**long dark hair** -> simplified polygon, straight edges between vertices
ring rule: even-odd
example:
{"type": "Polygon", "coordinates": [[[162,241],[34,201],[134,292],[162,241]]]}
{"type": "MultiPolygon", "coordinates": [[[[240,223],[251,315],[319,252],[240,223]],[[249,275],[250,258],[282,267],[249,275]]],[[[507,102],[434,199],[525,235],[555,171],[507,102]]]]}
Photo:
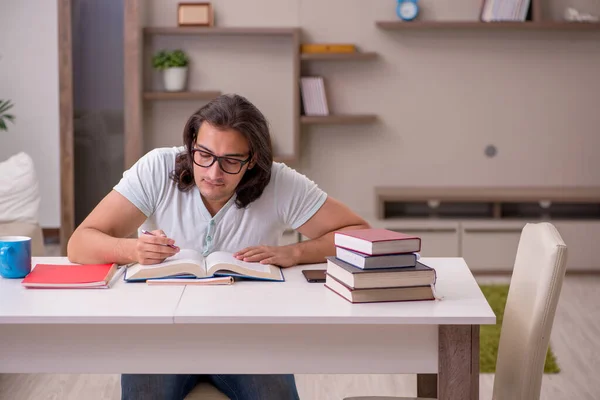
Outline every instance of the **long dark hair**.
{"type": "Polygon", "coordinates": [[[231,129],[239,132],[248,140],[250,149],[250,156],[254,156],[253,167],[245,171],[244,175],[236,189],[236,204],[238,208],[243,208],[260,197],[270,180],[273,157],[272,145],[268,123],[263,114],[250,102],[241,95],[220,95],[201,108],[188,119],[183,132],[183,139],[186,149],[176,157],[175,169],[170,176],[177,184],[178,190],[187,191],[193,188],[195,184],[193,170],[192,150],[202,123],[206,122],[219,129],[231,129]]]}

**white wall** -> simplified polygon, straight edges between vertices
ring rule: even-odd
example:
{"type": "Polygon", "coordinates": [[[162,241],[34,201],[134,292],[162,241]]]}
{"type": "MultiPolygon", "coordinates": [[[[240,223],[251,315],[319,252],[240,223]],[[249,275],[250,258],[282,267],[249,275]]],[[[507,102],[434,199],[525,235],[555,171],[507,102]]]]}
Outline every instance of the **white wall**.
{"type": "MultiPolygon", "coordinates": [[[[253,2],[214,0],[215,18],[217,26],[301,26],[304,42],[354,43],[362,50],[379,52],[379,60],[364,62],[303,63],[303,72],[324,75],[330,109],[334,113],[376,113],[380,119],[377,124],[358,126],[303,126],[301,133],[301,160],[295,167],[309,176],[331,195],[341,200],[365,217],[373,218],[375,214],[374,186],[597,186],[600,182],[600,143],[598,106],[600,102],[600,32],[504,31],[384,31],[376,27],[376,20],[396,20],[394,0],[264,0],[253,2]],[[489,159],[483,152],[490,143],[498,148],[497,156],[489,159]]],[[[420,0],[422,19],[443,20],[477,20],[481,4],[479,0],[420,0]]],[[[147,24],[161,26],[176,26],[177,0],[152,0],[147,24]]],[[[167,126],[173,126],[177,134],[170,139],[180,141],[180,131],[186,118],[171,112],[177,105],[152,104],[162,110],[159,134],[164,135],[167,126]]],[[[227,68],[218,66],[219,61],[232,63],[232,57],[199,64],[197,73],[227,76],[227,68]]],[[[545,4],[545,14],[559,18],[568,1],[553,0],[545,4]]],[[[578,0],[576,7],[583,12],[600,15],[600,3],[589,0],[578,0]]],[[[275,99],[282,94],[263,84],[266,92],[260,96],[275,99]]],[[[204,37],[179,42],[194,48],[190,41],[204,42],[204,37]]],[[[261,85],[265,76],[256,74],[254,85],[261,85]]],[[[267,118],[274,119],[280,116],[265,108],[267,118]]],[[[265,58],[263,68],[267,70],[273,65],[265,58]]]]}
{"type": "MultiPolygon", "coordinates": [[[[301,162],[297,166],[329,192],[368,218],[375,211],[374,185],[421,186],[577,185],[594,186],[600,182],[599,128],[600,80],[600,34],[596,32],[499,32],[473,31],[390,32],[376,29],[375,20],[395,20],[394,1],[336,0],[263,0],[252,2],[214,0],[217,24],[223,26],[301,26],[304,41],[350,42],[367,51],[378,51],[380,59],[362,63],[329,63],[305,65],[308,71],[325,76],[332,112],[374,112],[381,120],[375,125],[302,128],[301,162]],[[483,151],[487,144],[495,144],[500,150],[496,158],[485,158],[483,151]]],[[[0,97],[14,100],[17,120],[8,133],[0,133],[0,160],[20,151],[30,152],[37,166],[42,197],[40,219],[44,227],[59,227],[60,215],[59,135],[57,41],[57,7],[55,1],[25,0],[4,2],[0,18],[0,97]]],[[[179,139],[184,120],[196,104],[178,103],[150,105],[147,123],[153,126],[147,136],[162,146],[165,126],[173,126],[173,139],[179,139]],[[158,114],[161,122],[153,125],[158,114]]],[[[422,0],[423,19],[477,19],[480,0],[422,0]]],[[[233,91],[237,88],[225,84],[232,71],[224,66],[211,58],[210,71],[191,80],[200,88],[233,91]]],[[[175,27],[177,0],[155,0],[147,3],[150,8],[146,24],[175,27]]],[[[281,92],[285,78],[280,71],[273,75],[281,84],[258,86],[259,106],[290,102],[281,92]]],[[[272,68],[274,59],[291,72],[291,65],[279,57],[286,54],[277,50],[275,57],[250,66],[255,70],[272,68]]],[[[600,2],[580,0],[575,5],[582,11],[600,15],[600,2]]],[[[546,12],[558,18],[567,1],[552,1],[546,12]]],[[[291,115],[277,112],[266,114],[278,127],[291,115]]],[[[199,52],[200,42],[189,45],[199,52]]]]}
{"type": "Polygon", "coordinates": [[[40,214],[40,224],[44,227],[60,227],[59,106],[57,7],[56,1],[40,0],[3,1],[0,16],[0,99],[11,99],[15,105],[12,111],[16,118],[15,125],[10,124],[8,132],[0,132],[0,160],[4,160],[16,153],[22,151],[27,152],[33,158],[38,176],[41,199],[40,214]]]}
{"type": "MultiPolygon", "coordinates": [[[[600,125],[600,32],[504,31],[479,30],[406,32],[380,30],[375,25],[376,20],[395,20],[393,1],[330,0],[301,0],[301,25],[309,40],[325,42],[354,42],[364,50],[379,52],[380,59],[372,62],[312,64],[310,72],[325,76],[331,108],[336,112],[366,112],[378,114],[380,122],[373,125],[346,127],[314,127],[303,129],[301,170],[313,178],[330,194],[341,199],[368,219],[374,217],[376,206],[373,186],[413,187],[475,186],[598,186],[600,182],[600,136],[598,132],[600,125]],[[495,158],[485,157],[484,150],[489,143],[495,145],[499,151],[495,158]]],[[[446,20],[476,20],[481,2],[477,0],[422,0],[423,19],[446,20]]],[[[591,3],[581,11],[600,15],[600,2],[591,3]]],[[[553,10],[563,8],[568,2],[551,0],[553,10]]]]}

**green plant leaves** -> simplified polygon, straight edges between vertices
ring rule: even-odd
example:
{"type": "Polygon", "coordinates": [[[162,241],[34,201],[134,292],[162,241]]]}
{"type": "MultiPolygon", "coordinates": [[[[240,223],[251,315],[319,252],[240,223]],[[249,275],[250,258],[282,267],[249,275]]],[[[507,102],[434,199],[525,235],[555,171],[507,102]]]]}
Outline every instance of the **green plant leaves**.
{"type": "Polygon", "coordinates": [[[10,121],[10,122],[14,123],[15,119],[14,115],[10,114],[8,114],[8,110],[10,110],[13,106],[13,105],[10,100],[0,100],[0,130],[2,130],[7,131],[8,129],[6,123],[6,121],[10,121]]]}
{"type": "Polygon", "coordinates": [[[162,50],[156,53],[153,57],[152,61],[154,69],[162,70],[173,67],[186,67],[189,63],[189,59],[186,53],[179,49],[177,49],[172,51],[162,50]]]}

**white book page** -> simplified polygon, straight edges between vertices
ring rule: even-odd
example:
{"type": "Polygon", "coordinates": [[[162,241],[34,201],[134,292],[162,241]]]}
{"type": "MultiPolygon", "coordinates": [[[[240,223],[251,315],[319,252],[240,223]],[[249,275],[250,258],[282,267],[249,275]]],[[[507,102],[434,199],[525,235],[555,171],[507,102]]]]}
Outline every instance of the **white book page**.
{"type": "Polygon", "coordinates": [[[212,253],[206,257],[207,270],[211,268],[213,265],[220,264],[227,264],[236,265],[250,271],[255,271],[261,273],[270,273],[270,266],[265,264],[244,262],[235,258],[232,253],[218,251],[212,253]]]}
{"type": "Polygon", "coordinates": [[[166,259],[163,263],[158,265],[169,263],[171,264],[176,263],[180,263],[183,261],[193,262],[194,263],[204,265],[205,261],[201,253],[195,250],[191,249],[181,249],[178,253],[166,259]]]}
{"type": "Polygon", "coordinates": [[[129,274],[132,275],[142,269],[146,270],[150,270],[159,269],[163,267],[173,265],[185,263],[191,263],[199,265],[206,271],[206,266],[204,258],[201,253],[192,249],[181,249],[179,253],[165,259],[162,263],[146,265],[136,264],[130,267],[129,268],[129,274]]]}

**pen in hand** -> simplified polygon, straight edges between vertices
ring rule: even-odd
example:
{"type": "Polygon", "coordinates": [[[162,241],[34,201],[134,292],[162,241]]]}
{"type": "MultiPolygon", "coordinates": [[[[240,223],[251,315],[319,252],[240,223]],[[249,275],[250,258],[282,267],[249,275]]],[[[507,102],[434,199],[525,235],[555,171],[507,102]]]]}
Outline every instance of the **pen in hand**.
{"type": "MultiPolygon", "coordinates": [[[[151,232],[142,229],[141,231],[143,235],[144,234],[152,236],[157,236],[155,235],[151,232]]],[[[166,245],[172,248],[177,250],[178,248],[176,246],[169,244],[166,245]]]]}

